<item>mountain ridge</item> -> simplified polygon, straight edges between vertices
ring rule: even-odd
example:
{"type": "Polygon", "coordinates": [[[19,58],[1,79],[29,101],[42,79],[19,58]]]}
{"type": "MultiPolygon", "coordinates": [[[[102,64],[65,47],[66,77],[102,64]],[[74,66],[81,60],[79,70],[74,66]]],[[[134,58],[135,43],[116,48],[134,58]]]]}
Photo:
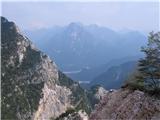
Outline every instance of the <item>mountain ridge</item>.
{"type": "Polygon", "coordinates": [[[48,56],[36,48],[30,41],[26,36],[22,35],[20,31],[14,22],[10,22],[5,18],[1,16],[1,24],[2,28],[1,32],[2,38],[2,77],[1,81],[2,97],[2,119],[11,119],[24,120],[28,119],[39,120],[54,118],[54,119],[60,115],[65,112],[70,108],[74,108],[74,107],[79,101],[78,97],[82,98],[82,103],[78,104],[77,110],[81,110],[81,109],[85,111],[90,110],[90,106],[87,100],[85,91],[81,88],[77,82],[75,82],[63,74],[59,71],[55,62],[51,60],[48,56]],[[74,94],[78,92],[78,95],[74,94]]]}
{"type": "Polygon", "coordinates": [[[97,85],[95,84],[100,85],[103,87],[108,90],[111,89],[119,89],[121,87],[131,74],[134,74],[132,73],[136,70],[138,62],[136,61],[130,61],[126,62],[116,66],[113,66],[108,69],[101,74],[96,77],[90,82],[90,86],[97,85]]]}
{"type": "MultiPolygon", "coordinates": [[[[106,62],[115,59],[117,59],[112,57],[117,55],[117,58],[121,58],[126,56],[130,56],[134,55],[135,51],[139,52],[139,46],[141,46],[145,43],[146,37],[139,33],[134,35],[135,36],[130,35],[130,38],[125,38],[126,34],[124,37],[123,35],[108,28],[96,26],[97,27],[87,26],[86,26],[80,23],[80,25],[76,23],[72,23],[68,25],[64,27],[63,27],[56,33],[54,29],[52,32],[53,36],[49,38],[48,39],[46,35],[47,42],[42,39],[40,40],[38,37],[36,44],[52,57],[53,56],[55,56],[56,63],[59,65],[62,71],[66,71],[68,68],[71,72],[73,70],[77,70],[80,68],[88,66],[91,67],[95,67],[95,62],[97,65],[108,63],[106,62]],[[122,50],[128,46],[132,46],[132,50],[129,52],[122,50]],[[68,51],[69,53],[68,52],[69,57],[67,59],[63,53],[68,51]],[[118,54],[115,52],[123,52],[124,56],[120,56],[118,55],[123,55],[122,54],[118,54]],[[129,41],[126,46],[126,44],[125,45],[123,41],[129,41]],[[75,61],[66,63],[67,60],[68,61],[72,61],[73,58],[75,61]],[[56,46],[61,46],[63,43],[63,47],[58,47],[56,46]],[[64,61],[62,61],[63,59],[64,57],[66,61],[64,61]],[[138,37],[138,40],[133,38],[138,37]],[[73,67],[72,67],[68,64],[72,64],[73,67]],[[57,41],[63,41],[61,42],[55,42],[57,41]],[[111,57],[111,51],[113,52],[111,57]],[[81,53],[83,53],[83,58],[81,54],[81,53]],[[96,59],[95,55],[98,55],[96,59]],[[131,41],[135,41],[133,43],[131,41]],[[134,45],[136,42],[137,44],[135,45],[134,45]],[[77,63],[73,62],[77,61],[77,63]],[[137,45],[139,43],[138,47],[137,45]],[[72,53],[72,55],[69,54],[72,53]],[[75,28],[77,29],[72,29],[75,28]],[[122,46],[124,47],[119,47],[122,46]],[[92,60],[93,62],[90,61],[92,60]]],[[[28,35],[31,39],[34,34],[34,32],[33,32],[28,35]]],[[[43,35],[42,33],[42,37],[43,39],[43,35]]]]}

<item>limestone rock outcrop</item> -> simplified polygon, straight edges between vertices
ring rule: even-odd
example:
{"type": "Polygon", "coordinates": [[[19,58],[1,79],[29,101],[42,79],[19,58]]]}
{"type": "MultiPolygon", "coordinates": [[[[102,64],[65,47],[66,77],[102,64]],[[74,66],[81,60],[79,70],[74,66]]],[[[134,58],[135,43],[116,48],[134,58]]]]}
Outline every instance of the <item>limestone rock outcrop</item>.
{"type": "Polygon", "coordinates": [[[121,89],[116,91],[110,92],[108,92],[105,96],[100,102],[101,103],[97,104],[95,110],[91,113],[90,118],[90,120],[103,120],[107,119],[116,120],[143,120],[145,119],[150,120],[148,119],[156,120],[160,119],[160,100],[156,98],[150,96],[143,92],[137,90],[133,91],[127,89],[123,90],[121,89]]]}
{"type": "MultiPolygon", "coordinates": [[[[67,109],[72,107],[79,101],[75,99],[75,94],[79,89],[82,93],[77,93],[79,97],[82,97],[85,93],[76,82],[66,80],[66,76],[62,78],[58,69],[54,61],[53,61],[45,54],[36,48],[30,41],[27,37],[23,35],[15,23],[9,21],[5,18],[1,16],[1,42],[2,50],[1,48],[2,62],[1,60],[2,66],[1,82],[2,96],[1,95],[2,100],[1,102],[2,108],[2,119],[7,119],[26,120],[30,119],[35,120],[42,120],[46,119],[55,118],[66,111],[67,109]],[[72,89],[74,85],[78,85],[73,89],[72,89]]],[[[83,107],[79,107],[80,110],[83,107]]]]}

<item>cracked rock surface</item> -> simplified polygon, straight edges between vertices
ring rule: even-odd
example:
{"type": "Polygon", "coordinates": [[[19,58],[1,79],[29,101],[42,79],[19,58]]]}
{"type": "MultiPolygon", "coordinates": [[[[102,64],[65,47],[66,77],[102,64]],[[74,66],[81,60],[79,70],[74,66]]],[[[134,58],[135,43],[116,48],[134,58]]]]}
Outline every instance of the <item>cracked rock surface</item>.
{"type": "Polygon", "coordinates": [[[120,120],[120,119],[125,120],[145,120],[143,119],[151,120],[149,119],[155,120],[159,120],[160,118],[160,100],[152,97],[142,92],[137,90],[136,91],[124,90],[120,90],[122,89],[112,92],[108,92],[103,98],[100,102],[100,103],[96,105],[96,109],[92,112],[90,116],[90,120],[101,120],[105,119],[120,120]]]}
{"type": "Polygon", "coordinates": [[[70,99],[75,97],[75,92],[76,94],[78,90],[82,91],[77,96],[81,97],[84,95],[84,91],[79,86],[74,89],[74,95],[73,92],[72,85],[76,84],[71,80],[66,81],[64,75],[63,78],[59,77],[59,71],[55,63],[46,55],[42,52],[37,49],[30,41],[27,37],[22,34],[19,29],[14,23],[9,21],[5,18],[1,16],[1,44],[2,48],[1,50],[2,60],[1,73],[2,71],[1,78],[1,86],[2,92],[1,99],[2,97],[1,105],[2,119],[28,120],[32,119],[37,120],[42,120],[46,119],[55,118],[66,111],[66,110],[74,105],[79,100],[70,99]]]}

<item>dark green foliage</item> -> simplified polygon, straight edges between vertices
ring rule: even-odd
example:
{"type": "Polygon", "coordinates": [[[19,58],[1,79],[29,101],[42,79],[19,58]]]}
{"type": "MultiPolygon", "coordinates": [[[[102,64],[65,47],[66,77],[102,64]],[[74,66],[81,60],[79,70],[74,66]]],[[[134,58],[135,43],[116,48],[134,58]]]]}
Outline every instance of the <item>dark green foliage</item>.
{"type": "Polygon", "coordinates": [[[87,95],[89,100],[91,104],[92,109],[94,109],[96,103],[97,105],[99,103],[99,99],[95,98],[95,94],[97,93],[99,87],[101,87],[101,85],[95,85],[91,87],[90,90],[89,89],[87,93],[89,93],[87,95]]]}
{"type": "Polygon", "coordinates": [[[25,58],[22,63],[23,64],[22,69],[25,69],[23,70],[27,69],[32,68],[38,64],[40,63],[41,57],[40,59],[41,54],[40,56],[40,51],[33,50],[30,45],[28,46],[26,51],[27,51],[25,55],[25,58]]]}
{"type": "Polygon", "coordinates": [[[92,112],[91,111],[91,106],[88,98],[87,93],[84,89],[82,89],[78,83],[72,80],[64,74],[63,73],[59,71],[59,82],[58,84],[62,86],[65,86],[71,90],[72,92],[71,99],[72,97],[72,102],[75,106],[75,109],[78,110],[82,109],[86,111],[88,113],[92,112]]]}
{"type": "Polygon", "coordinates": [[[146,53],[145,54],[145,58],[140,60],[139,63],[139,69],[140,75],[136,77],[138,78],[136,79],[142,80],[142,79],[144,80],[145,88],[146,90],[151,91],[156,94],[160,92],[160,33],[155,33],[151,32],[149,37],[148,38],[148,43],[146,47],[142,47],[142,52],[146,53]]]}
{"type": "Polygon", "coordinates": [[[62,120],[63,118],[68,116],[68,115],[73,113],[76,112],[75,109],[70,108],[64,113],[62,113],[59,117],[55,118],[57,119],[51,118],[51,120],[62,120]]]}
{"type": "Polygon", "coordinates": [[[126,85],[122,86],[128,87],[134,90],[137,89],[153,94],[155,94],[159,95],[160,91],[160,33],[155,33],[151,32],[148,38],[148,42],[147,46],[143,47],[142,47],[141,51],[144,52],[145,56],[145,58],[139,60],[138,70],[131,76],[130,77],[126,84],[126,85]]]}
{"type": "Polygon", "coordinates": [[[71,87],[71,84],[72,86],[75,82],[76,84],[76,82],[72,80],[60,71],[58,72],[59,76],[59,83],[58,84],[63,86],[70,87],[71,87]]]}
{"type": "MultiPolygon", "coordinates": [[[[44,83],[42,82],[38,84],[28,84],[27,82],[31,81],[31,77],[33,77],[28,74],[31,74],[27,71],[30,67],[31,68],[38,63],[37,59],[41,56],[35,52],[34,56],[30,58],[31,53],[24,58],[24,62],[22,62],[21,66],[18,67],[16,64],[13,68],[13,66],[6,67],[4,63],[2,66],[2,72],[5,72],[5,76],[2,76],[2,115],[2,119],[18,119],[17,116],[17,112],[19,112],[22,116],[22,114],[26,114],[27,112],[31,112],[28,114],[32,114],[38,107],[39,101],[42,96],[41,94],[44,83]],[[23,75],[28,77],[23,78],[23,80],[21,79],[16,79],[20,76],[24,76],[23,75]],[[7,107],[8,104],[11,107],[7,107]],[[16,92],[15,89],[17,89],[18,90],[16,92]],[[37,54],[37,58],[36,55],[36,53],[37,54]],[[7,96],[10,95],[12,96],[7,96]]],[[[6,61],[3,58],[2,63],[6,61]]],[[[29,48],[26,53],[27,54],[29,50],[29,48]]],[[[30,50],[30,52],[34,52],[30,50]]],[[[37,73],[33,74],[36,75],[36,74],[37,73]]]]}
{"type": "Polygon", "coordinates": [[[33,111],[38,109],[38,107],[40,98],[41,98],[44,96],[40,93],[42,93],[42,88],[44,87],[44,83],[42,82],[38,84],[31,84],[27,86],[26,85],[26,89],[25,93],[26,91],[26,96],[30,105],[31,108],[31,112],[35,112],[33,111]]]}
{"type": "Polygon", "coordinates": [[[136,69],[128,78],[121,87],[122,88],[127,88],[128,86],[129,89],[136,90],[142,90],[143,92],[144,88],[144,83],[142,79],[140,80],[137,79],[138,74],[139,76],[139,71],[137,69],[136,67],[136,69]]]}
{"type": "Polygon", "coordinates": [[[1,120],[5,120],[30,119],[33,114],[37,109],[39,104],[39,101],[42,96],[42,89],[45,83],[41,82],[37,83],[32,83],[32,77],[38,78],[35,80],[38,81],[42,76],[37,72],[39,71],[35,71],[35,66],[41,62],[40,53],[40,52],[31,48],[30,42],[26,39],[20,34],[17,31],[16,25],[12,22],[7,21],[5,18],[1,18],[1,24],[2,28],[1,32],[2,34],[1,38],[2,44],[2,59],[1,64],[2,62],[1,71],[2,72],[1,77],[1,120]],[[23,47],[27,50],[23,53],[24,55],[23,61],[24,62],[20,63],[19,58],[19,51],[21,54],[23,47]],[[17,43],[21,43],[18,46],[17,43]]]}
{"type": "Polygon", "coordinates": [[[90,88],[93,94],[95,94],[98,90],[100,86],[101,88],[101,85],[95,85],[90,88]]]}
{"type": "MultiPolygon", "coordinates": [[[[44,83],[42,82],[38,84],[27,84],[27,77],[25,81],[21,80],[16,80],[17,77],[15,73],[10,71],[10,73],[8,69],[7,76],[6,74],[3,78],[2,76],[2,96],[1,94],[2,102],[1,101],[2,108],[1,106],[2,114],[2,119],[18,119],[17,116],[17,112],[18,112],[22,115],[27,113],[30,112],[29,114],[31,114],[36,110],[37,110],[39,103],[40,98],[42,97],[41,92],[42,94],[42,90],[44,83]],[[9,107],[6,106],[9,105],[9,107]],[[14,90],[17,89],[16,91],[14,90]]],[[[16,70],[17,74],[19,73],[20,75],[20,71],[15,69],[13,70],[16,70]]],[[[29,117],[31,116],[27,116],[29,117]]],[[[31,118],[27,118],[29,119],[31,118]]]]}

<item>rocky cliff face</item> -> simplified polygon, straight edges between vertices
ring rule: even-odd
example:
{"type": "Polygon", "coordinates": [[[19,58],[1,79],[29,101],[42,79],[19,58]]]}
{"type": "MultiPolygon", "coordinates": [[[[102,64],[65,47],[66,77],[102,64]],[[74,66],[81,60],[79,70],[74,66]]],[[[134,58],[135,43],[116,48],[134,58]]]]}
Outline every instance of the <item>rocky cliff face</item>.
{"type": "MultiPolygon", "coordinates": [[[[23,36],[17,26],[13,22],[9,22],[5,17],[1,17],[1,38],[2,48],[1,52],[2,56],[2,75],[1,73],[2,79],[2,119],[15,119],[24,120],[28,119],[41,120],[55,118],[66,111],[69,108],[73,106],[79,101],[71,98],[76,98],[74,92],[78,91],[81,87],[75,87],[74,91],[70,88],[78,83],[71,82],[73,83],[69,83],[59,75],[59,72],[54,62],[46,55],[37,49],[33,45],[26,36],[23,36]],[[65,84],[61,84],[60,80],[64,82],[65,84]]],[[[85,95],[85,93],[82,89],[80,94],[79,92],[79,96],[85,95]]],[[[78,108],[81,109],[82,107],[78,108]]]]}
{"type": "Polygon", "coordinates": [[[128,120],[141,120],[148,119],[156,120],[160,119],[160,100],[159,100],[148,95],[142,92],[137,90],[135,91],[131,91],[127,89],[125,90],[119,90],[112,92],[108,92],[103,98],[100,103],[96,105],[96,109],[92,112],[90,116],[90,120],[101,120],[108,119],[117,120],[121,119],[128,120]]]}
{"type": "Polygon", "coordinates": [[[2,62],[1,71],[1,111],[2,115],[1,116],[3,120],[44,120],[54,119],[61,120],[87,120],[88,118],[86,112],[89,113],[91,109],[91,104],[93,105],[100,100],[100,103],[96,105],[96,109],[92,112],[89,119],[93,120],[112,119],[114,120],[119,119],[151,119],[156,120],[160,119],[160,100],[150,96],[142,92],[138,91],[131,91],[127,89],[122,89],[115,91],[109,92],[100,87],[94,92],[87,94],[85,90],[82,89],[78,83],[73,81],[64,74],[58,70],[54,62],[46,55],[42,52],[35,48],[33,44],[29,40],[26,36],[23,36],[19,29],[14,23],[9,21],[3,17],[1,17],[1,47],[2,45],[1,54],[1,64],[2,62]],[[91,98],[89,102],[89,98],[91,98]]]}

